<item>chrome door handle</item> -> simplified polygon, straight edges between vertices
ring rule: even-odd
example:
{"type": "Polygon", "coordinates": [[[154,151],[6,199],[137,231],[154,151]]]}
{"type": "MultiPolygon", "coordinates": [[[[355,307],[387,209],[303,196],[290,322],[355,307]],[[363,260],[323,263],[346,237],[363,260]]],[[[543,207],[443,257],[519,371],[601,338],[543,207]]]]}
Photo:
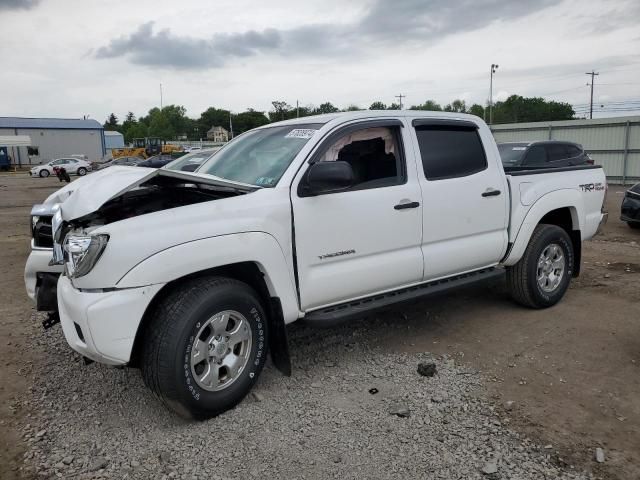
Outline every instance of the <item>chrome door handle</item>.
{"type": "Polygon", "coordinates": [[[415,208],[419,207],[419,202],[406,202],[408,203],[403,203],[395,205],[394,208],[396,210],[408,209],[415,208]]]}

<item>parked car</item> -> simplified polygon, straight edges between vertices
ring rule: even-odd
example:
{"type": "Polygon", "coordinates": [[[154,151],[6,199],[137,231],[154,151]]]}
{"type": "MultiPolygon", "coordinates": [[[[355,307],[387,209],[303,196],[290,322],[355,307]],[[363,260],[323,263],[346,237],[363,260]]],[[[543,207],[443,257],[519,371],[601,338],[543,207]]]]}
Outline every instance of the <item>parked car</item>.
{"type": "Polygon", "coordinates": [[[145,160],[139,157],[131,156],[126,156],[122,157],[115,158],[101,164],[97,168],[97,170],[101,170],[115,165],[134,166],[145,160]]]}
{"type": "Polygon", "coordinates": [[[139,167],[156,168],[160,168],[175,160],[175,157],[167,154],[160,154],[158,155],[152,156],[145,160],[140,162],[135,165],[139,167]]]}
{"type": "Polygon", "coordinates": [[[47,163],[33,167],[30,171],[31,176],[47,177],[54,174],[53,168],[56,166],[62,167],[70,174],[75,174],[81,176],[85,175],[92,170],[92,166],[88,161],[70,157],[66,157],[53,160],[47,163]]]}
{"type": "Polygon", "coordinates": [[[204,149],[193,152],[174,160],[163,167],[166,169],[180,171],[188,171],[193,172],[221,148],[218,147],[214,148],[204,149]]]}
{"type": "MultiPolygon", "coordinates": [[[[575,166],[557,171],[534,169],[505,173],[491,131],[480,118],[462,114],[410,111],[346,112],[289,120],[260,127],[235,138],[194,172],[111,167],[73,183],[51,195],[37,211],[50,210],[54,246],[47,259],[28,260],[25,276],[31,296],[38,266],[65,268],[57,283],[57,306],[64,334],[71,348],[88,358],[106,364],[139,366],[146,384],[157,393],[167,407],[184,416],[199,419],[215,416],[239,403],[256,382],[270,350],[274,365],[288,375],[291,371],[285,325],[300,320],[319,327],[370,313],[374,309],[506,274],[508,288],[515,302],[530,308],[547,308],[559,302],[580,270],[581,242],[594,236],[604,221],[605,176],[600,166],[575,166]]],[[[51,299],[53,286],[38,286],[36,295],[51,299]]]]}
{"type": "Polygon", "coordinates": [[[203,149],[201,146],[191,146],[189,147],[184,147],[183,150],[184,152],[189,153],[195,152],[199,151],[203,149]]]}
{"type": "Polygon", "coordinates": [[[539,141],[535,142],[511,142],[497,144],[503,164],[507,168],[554,168],[567,167],[579,165],[592,165],[595,163],[584,150],[580,144],[562,141],[539,141]]]}
{"type": "Polygon", "coordinates": [[[627,222],[630,227],[636,229],[640,229],[640,183],[638,183],[629,188],[625,193],[621,207],[621,220],[627,222]]]}

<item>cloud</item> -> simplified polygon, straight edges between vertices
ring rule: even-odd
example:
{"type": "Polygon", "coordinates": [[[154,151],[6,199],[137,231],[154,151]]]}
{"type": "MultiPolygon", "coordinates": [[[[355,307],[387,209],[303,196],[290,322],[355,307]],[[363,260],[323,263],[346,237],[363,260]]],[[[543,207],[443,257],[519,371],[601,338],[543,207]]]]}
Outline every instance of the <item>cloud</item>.
{"type": "Polygon", "coordinates": [[[29,10],[37,6],[40,2],[40,0],[0,0],[0,10],[29,10]]]}
{"type": "Polygon", "coordinates": [[[108,58],[125,57],[135,64],[153,67],[165,67],[199,69],[222,67],[229,59],[253,56],[262,53],[275,53],[288,56],[353,54],[364,46],[398,45],[414,41],[430,41],[429,45],[450,35],[480,29],[496,21],[513,20],[541,10],[559,2],[561,0],[529,0],[525,2],[515,2],[511,0],[464,0],[457,2],[446,0],[396,0],[393,4],[384,0],[375,0],[368,4],[361,19],[348,24],[311,24],[289,29],[270,29],[229,34],[217,34],[205,39],[176,35],[167,28],[154,33],[153,22],[144,23],[133,33],[114,39],[106,46],[100,47],[95,53],[96,58],[108,58]]]}
{"type": "Polygon", "coordinates": [[[101,47],[95,51],[95,58],[113,58],[127,56],[133,64],[152,66],[168,66],[176,68],[198,68],[221,67],[228,58],[250,56],[264,50],[271,50],[277,47],[281,41],[279,33],[273,29],[267,29],[262,32],[252,31],[230,34],[217,34],[208,39],[198,39],[186,36],[176,36],[168,29],[164,29],[157,32],[153,32],[154,22],[141,24],[136,31],[129,35],[122,36],[113,40],[106,46],[101,47]]]}

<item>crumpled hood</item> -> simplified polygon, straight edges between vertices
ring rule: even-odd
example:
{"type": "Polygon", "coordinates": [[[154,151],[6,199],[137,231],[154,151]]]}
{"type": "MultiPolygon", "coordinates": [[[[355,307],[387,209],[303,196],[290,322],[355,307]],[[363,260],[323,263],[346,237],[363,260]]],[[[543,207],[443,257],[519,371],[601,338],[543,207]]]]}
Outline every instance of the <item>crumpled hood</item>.
{"type": "Polygon", "coordinates": [[[114,166],[106,169],[97,171],[68,184],[45,199],[44,205],[59,203],[63,221],[67,221],[82,217],[97,210],[108,201],[126,192],[135,188],[157,176],[163,176],[180,179],[190,182],[215,186],[246,192],[254,191],[260,187],[225,180],[210,175],[140,167],[120,166],[114,166]]]}

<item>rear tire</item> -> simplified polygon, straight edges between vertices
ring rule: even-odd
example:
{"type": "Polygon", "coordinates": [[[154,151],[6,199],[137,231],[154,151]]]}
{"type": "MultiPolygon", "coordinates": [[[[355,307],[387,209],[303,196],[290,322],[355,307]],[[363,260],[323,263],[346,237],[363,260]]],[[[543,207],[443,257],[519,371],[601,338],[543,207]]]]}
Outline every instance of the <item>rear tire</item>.
{"type": "Polygon", "coordinates": [[[145,340],[141,367],[144,381],[166,406],[183,417],[202,420],[218,415],[235,406],[245,397],[256,381],[265,363],[268,347],[267,318],[258,296],[250,286],[234,279],[219,277],[206,277],[191,280],[172,291],[157,306],[153,313],[154,317],[144,332],[145,340]]]}
{"type": "Polygon", "coordinates": [[[521,305],[533,308],[545,308],[555,305],[564,295],[569,286],[574,268],[574,252],[570,237],[564,229],[554,225],[541,224],[535,228],[528,245],[520,261],[507,269],[507,284],[512,298],[521,305]]]}
{"type": "Polygon", "coordinates": [[[640,222],[627,222],[630,228],[635,229],[640,229],[640,222]]]}
{"type": "Polygon", "coordinates": [[[44,169],[40,171],[39,174],[40,177],[43,178],[49,177],[50,173],[48,170],[44,169]]]}
{"type": "Polygon", "coordinates": [[[87,169],[83,167],[79,167],[81,168],[78,168],[77,173],[79,176],[83,176],[87,174],[87,169]]]}

